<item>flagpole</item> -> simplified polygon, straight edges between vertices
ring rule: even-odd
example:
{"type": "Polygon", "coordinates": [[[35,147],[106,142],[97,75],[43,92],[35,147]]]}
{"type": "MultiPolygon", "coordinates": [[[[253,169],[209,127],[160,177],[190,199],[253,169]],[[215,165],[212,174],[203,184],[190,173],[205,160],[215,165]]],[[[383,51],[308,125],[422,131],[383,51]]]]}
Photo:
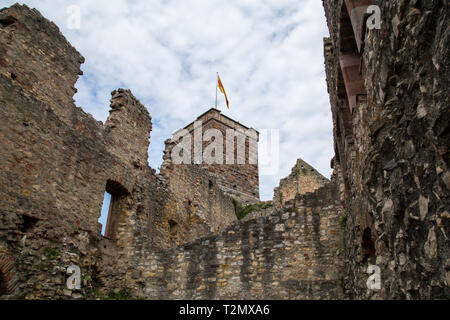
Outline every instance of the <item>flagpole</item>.
{"type": "Polygon", "coordinates": [[[217,108],[217,104],[218,88],[218,82],[219,76],[217,71],[216,87],[216,92],[215,105],[216,110],[217,108]]]}

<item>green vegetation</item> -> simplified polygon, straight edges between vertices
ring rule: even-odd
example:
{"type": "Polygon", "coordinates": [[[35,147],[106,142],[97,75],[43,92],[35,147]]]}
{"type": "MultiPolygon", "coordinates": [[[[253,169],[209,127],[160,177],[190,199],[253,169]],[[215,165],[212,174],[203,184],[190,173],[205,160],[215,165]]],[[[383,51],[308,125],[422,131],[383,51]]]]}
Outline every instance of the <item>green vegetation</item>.
{"type": "Polygon", "coordinates": [[[82,273],[81,276],[81,281],[84,282],[84,281],[88,282],[88,283],[92,281],[90,274],[84,273],[82,273]]]}
{"type": "Polygon", "coordinates": [[[239,220],[243,219],[246,216],[252,212],[261,210],[269,208],[273,206],[273,204],[271,201],[267,202],[262,202],[254,203],[243,206],[235,199],[233,199],[233,202],[235,210],[236,215],[239,220]]]}
{"type": "Polygon", "coordinates": [[[117,293],[111,292],[109,294],[107,300],[130,300],[132,299],[130,294],[129,293],[127,289],[123,289],[117,293]]]}
{"type": "Polygon", "coordinates": [[[349,216],[345,215],[341,218],[340,225],[343,230],[345,230],[347,222],[348,217],[349,216]]]}
{"type": "Polygon", "coordinates": [[[339,286],[344,290],[345,281],[343,276],[340,276],[337,280],[339,286]]]}
{"type": "Polygon", "coordinates": [[[99,290],[96,289],[92,291],[96,297],[101,300],[144,300],[144,298],[133,298],[130,293],[128,289],[122,289],[117,293],[116,293],[112,291],[110,292],[106,295],[99,291],[99,290]]]}
{"type": "Polygon", "coordinates": [[[279,193],[280,203],[283,203],[283,192],[280,191],[279,193]]]}
{"type": "Polygon", "coordinates": [[[97,289],[93,289],[92,292],[95,296],[97,298],[101,300],[106,300],[107,296],[97,289]]]}
{"type": "Polygon", "coordinates": [[[59,252],[55,249],[49,248],[45,248],[45,250],[44,250],[47,257],[51,260],[56,260],[59,256],[59,252]]]}
{"type": "Polygon", "coordinates": [[[345,203],[346,201],[346,208],[349,209],[351,205],[351,199],[350,198],[346,198],[345,203]]]}

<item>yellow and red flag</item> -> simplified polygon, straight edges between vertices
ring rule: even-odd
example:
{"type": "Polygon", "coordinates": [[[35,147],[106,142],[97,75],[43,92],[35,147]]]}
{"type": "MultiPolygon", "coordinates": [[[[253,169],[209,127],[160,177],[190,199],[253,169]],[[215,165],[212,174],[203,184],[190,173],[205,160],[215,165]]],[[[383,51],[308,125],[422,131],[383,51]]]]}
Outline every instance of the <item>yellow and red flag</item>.
{"type": "Polygon", "coordinates": [[[218,87],[220,91],[224,94],[226,101],[227,107],[229,110],[229,102],[227,96],[227,95],[224,88],[220,78],[218,74],[218,87]]]}

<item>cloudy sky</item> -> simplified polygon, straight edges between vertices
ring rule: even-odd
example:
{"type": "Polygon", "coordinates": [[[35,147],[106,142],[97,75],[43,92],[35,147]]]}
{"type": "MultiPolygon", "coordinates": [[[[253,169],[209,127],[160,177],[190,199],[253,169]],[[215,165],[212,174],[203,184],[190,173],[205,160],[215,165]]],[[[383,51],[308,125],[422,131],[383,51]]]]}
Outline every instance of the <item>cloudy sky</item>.
{"type": "MultiPolygon", "coordinates": [[[[321,0],[95,0],[31,0],[18,2],[38,9],[45,17],[55,22],[69,41],[87,59],[82,68],[84,74],[77,82],[76,104],[99,120],[104,122],[108,116],[110,92],[119,87],[131,89],[134,94],[148,109],[153,119],[153,128],[149,153],[149,164],[157,170],[161,164],[164,142],[176,130],[191,122],[199,115],[215,105],[216,72],[219,72],[232,108],[227,111],[223,97],[219,95],[219,108],[226,115],[254,129],[279,129],[280,143],[280,162],[277,174],[260,176],[261,196],[263,200],[271,199],[280,179],[288,175],[299,156],[327,177],[331,175],[330,160],[333,155],[332,122],[324,72],[323,39],[328,33],[321,0]],[[72,5],[78,6],[81,13],[80,28],[75,30],[68,9],[72,5]]],[[[0,7],[11,5],[18,1],[1,0],[0,7]]]]}

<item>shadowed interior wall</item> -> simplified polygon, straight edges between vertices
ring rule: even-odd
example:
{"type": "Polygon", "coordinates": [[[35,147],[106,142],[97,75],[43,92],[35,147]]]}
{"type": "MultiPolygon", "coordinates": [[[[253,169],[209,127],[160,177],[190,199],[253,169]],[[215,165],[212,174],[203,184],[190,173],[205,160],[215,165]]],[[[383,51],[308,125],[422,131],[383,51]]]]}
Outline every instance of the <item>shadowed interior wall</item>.
{"type": "Polygon", "coordinates": [[[342,184],[345,194],[342,202],[347,213],[346,236],[346,263],[344,272],[346,293],[353,298],[415,299],[446,299],[450,298],[449,222],[450,195],[449,146],[449,44],[449,5],[447,1],[391,1],[323,0],[331,39],[325,39],[326,73],[333,117],[336,158],[333,164],[342,171],[342,184]],[[371,4],[378,5],[381,13],[381,29],[367,29],[365,23],[365,8],[371,4]],[[367,290],[367,269],[370,264],[380,266],[382,286],[380,291],[367,290]],[[356,67],[351,70],[341,63],[350,54],[358,57],[356,67]],[[364,90],[349,92],[357,80],[362,78],[364,90]]]}

